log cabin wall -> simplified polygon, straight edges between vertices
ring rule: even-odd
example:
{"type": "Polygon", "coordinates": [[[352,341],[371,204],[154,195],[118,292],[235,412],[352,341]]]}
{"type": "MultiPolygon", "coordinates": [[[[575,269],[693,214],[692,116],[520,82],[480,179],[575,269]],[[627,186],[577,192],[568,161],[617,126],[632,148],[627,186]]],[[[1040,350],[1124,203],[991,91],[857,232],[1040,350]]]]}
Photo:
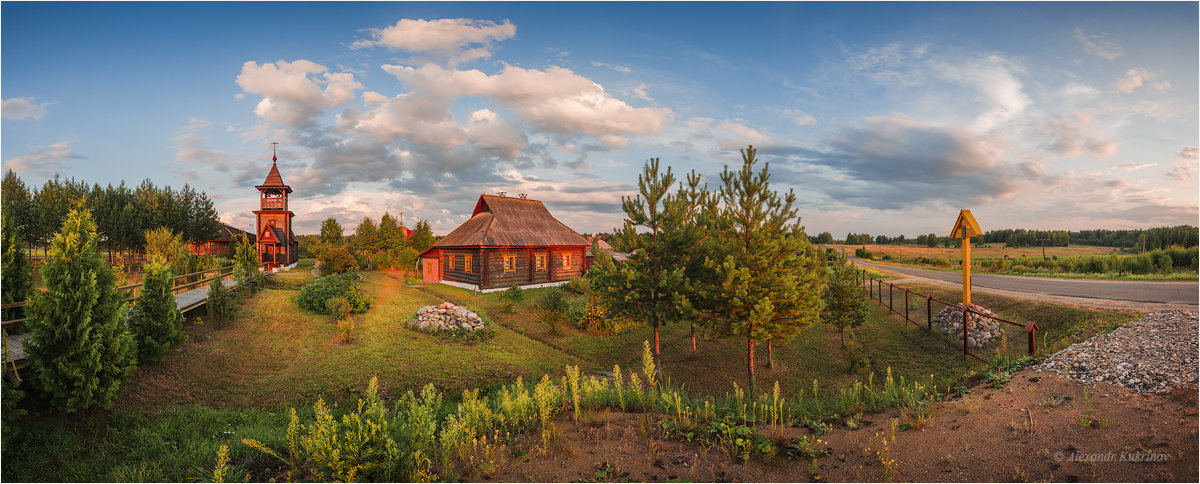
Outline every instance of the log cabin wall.
{"type": "Polygon", "coordinates": [[[443,249],[441,253],[442,275],[445,280],[475,285],[481,284],[481,264],[480,249],[443,249]],[[453,265],[446,264],[448,258],[453,258],[453,265]],[[466,266],[470,258],[470,268],[466,266]]]}

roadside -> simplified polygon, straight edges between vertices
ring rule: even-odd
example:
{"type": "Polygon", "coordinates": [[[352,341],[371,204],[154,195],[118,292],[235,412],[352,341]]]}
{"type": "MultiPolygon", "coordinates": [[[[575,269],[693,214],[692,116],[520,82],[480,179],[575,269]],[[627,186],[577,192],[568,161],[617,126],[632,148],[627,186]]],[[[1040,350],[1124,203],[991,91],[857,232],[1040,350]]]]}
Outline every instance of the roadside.
{"type": "MultiPolygon", "coordinates": [[[[972,274],[972,285],[974,290],[984,289],[988,292],[1001,296],[1082,306],[1110,308],[1149,312],[1167,309],[1196,310],[1200,299],[1200,284],[1192,281],[1131,281],[1056,279],[1037,277],[972,274]]],[[[916,283],[961,288],[961,273],[878,264],[851,257],[854,264],[898,275],[899,279],[888,281],[894,283],[916,283]]]]}

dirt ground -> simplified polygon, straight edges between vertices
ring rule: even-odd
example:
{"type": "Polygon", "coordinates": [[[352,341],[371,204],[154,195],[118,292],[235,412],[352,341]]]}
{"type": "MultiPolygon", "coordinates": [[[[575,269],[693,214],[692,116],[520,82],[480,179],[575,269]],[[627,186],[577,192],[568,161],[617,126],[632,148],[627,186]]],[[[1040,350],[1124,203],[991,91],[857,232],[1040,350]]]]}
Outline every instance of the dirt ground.
{"type": "MultiPolygon", "coordinates": [[[[1135,394],[1123,388],[1104,384],[1085,385],[1046,373],[1024,370],[1002,389],[974,387],[968,397],[934,404],[932,415],[922,422],[894,411],[864,417],[862,425],[854,431],[841,424],[823,438],[832,452],[813,461],[777,459],[771,462],[740,463],[724,450],[660,439],[654,416],[609,412],[585,416],[579,424],[559,420],[558,439],[541,452],[537,434],[525,437],[502,452],[495,473],[480,473],[471,480],[511,482],[656,481],[778,482],[832,481],[945,481],[958,482],[995,481],[1114,482],[1149,481],[1197,482],[1199,456],[1196,388],[1178,389],[1170,394],[1135,394]],[[918,428],[895,432],[895,439],[884,444],[891,418],[918,428]],[[888,470],[880,460],[895,460],[888,470]]],[[[781,442],[809,432],[805,428],[766,429],[769,436],[781,442]]]]}

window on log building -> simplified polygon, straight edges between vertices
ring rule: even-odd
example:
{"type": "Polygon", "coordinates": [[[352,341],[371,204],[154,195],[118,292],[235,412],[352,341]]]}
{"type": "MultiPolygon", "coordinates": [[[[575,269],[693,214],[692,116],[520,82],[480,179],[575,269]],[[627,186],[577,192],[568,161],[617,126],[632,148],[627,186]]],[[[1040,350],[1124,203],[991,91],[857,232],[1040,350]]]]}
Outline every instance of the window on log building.
{"type": "Polygon", "coordinates": [[[516,259],[515,255],[503,255],[504,273],[511,273],[516,272],[516,259]]]}

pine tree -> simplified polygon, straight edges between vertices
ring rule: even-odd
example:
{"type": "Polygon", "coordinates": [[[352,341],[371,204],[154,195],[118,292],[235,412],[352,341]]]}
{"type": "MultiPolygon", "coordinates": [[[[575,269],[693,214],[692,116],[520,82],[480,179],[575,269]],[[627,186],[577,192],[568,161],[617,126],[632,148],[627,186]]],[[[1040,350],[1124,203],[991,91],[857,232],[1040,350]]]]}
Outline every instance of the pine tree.
{"type": "Polygon", "coordinates": [[[845,334],[846,328],[855,328],[861,325],[865,320],[868,307],[865,293],[859,282],[853,266],[839,255],[832,265],[832,272],[829,276],[829,284],[826,288],[824,295],[824,307],[821,312],[821,318],[826,322],[839,328],[842,346],[845,347],[845,334]]]}
{"type": "MultiPolygon", "coordinates": [[[[15,226],[15,219],[7,212],[2,212],[0,216],[0,224],[2,224],[3,252],[0,279],[0,294],[4,304],[25,301],[32,287],[32,268],[24,249],[25,245],[21,239],[15,226]]],[[[24,312],[23,308],[14,308],[3,311],[2,317],[5,321],[23,317],[24,312]]]]}
{"type": "Polygon", "coordinates": [[[790,191],[782,198],[769,188],[769,173],[767,164],[755,174],[755,151],[752,146],[742,151],[743,167],[735,173],[725,169],[721,175],[721,184],[718,194],[719,210],[711,220],[720,245],[712,250],[707,266],[713,270],[716,282],[710,285],[705,306],[706,315],[718,323],[715,329],[718,334],[746,337],[748,379],[751,395],[755,390],[754,342],[762,340],[785,342],[815,321],[819,314],[824,275],[820,254],[810,245],[797,216],[794,193],[790,191]]]}
{"type": "Polygon", "coordinates": [[[172,289],[173,273],[169,265],[161,258],[156,257],[151,262],[144,265],[144,276],[141,294],[138,298],[136,307],[131,309],[128,321],[137,343],[139,361],[146,363],[154,363],[162,360],[170,348],[181,344],[187,339],[182,330],[182,314],[178,309],[172,289]]]}
{"type": "Polygon", "coordinates": [[[412,247],[418,254],[430,248],[435,242],[429,222],[425,220],[419,220],[415,227],[413,236],[411,242],[412,247]]]}
{"type": "Polygon", "coordinates": [[[408,246],[408,241],[404,234],[404,230],[398,223],[396,218],[385,212],[381,219],[379,226],[379,230],[382,249],[391,251],[394,253],[399,250],[408,246]]]}
{"type": "Polygon", "coordinates": [[[592,283],[609,303],[610,311],[616,315],[647,322],[654,330],[653,352],[655,365],[661,372],[660,343],[660,325],[684,320],[693,316],[686,262],[688,244],[684,243],[687,237],[678,234],[687,224],[689,207],[685,196],[667,195],[675,180],[670,168],[660,174],[659,159],[655,158],[645,164],[643,174],[638,176],[639,195],[632,198],[623,198],[622,207],[626,215],[623,237],[634,242],[634,250],[627,262],[620,265],[598,264],[592,283]],[[636,235],[637,226],[649,230],[643,238],[636,235]]]}
{"type": "Polygon", "coordinates": [[[236,303],[231,293],[225,286],[222,280],[218,278],[212,281],[209,286],[205,303],[207,313],[209,320],[219,327],[231,320],[236,311],[236,303]]]}
{"type": "Polygon", "coordinates": [[[234,244],[234,257],[235,261],[234,276],[238,283],[239,292],[253,293],[257,288],[261,275],[259,269],[261,262],[256,246],[250,242],[246,234],[242,233],[235,238],[234,244]]]}
{"type": "Polygon", "coordinates": [[[343,234],[343,229],[335,218],[331,217],[324,220],[321,225],[320,234],[320,239],[322,243],[332,247],[340,246],[344,243],[343,234]]]}
{"type": "Polygon", "coordinates": [[[368,217],[364,217],[356,227],[354,241],[354,246],[357,251],[363,251],[371,253],[377,252],[380,248],[380,236],[378,228],[372,219],[368,217]]]}
{"type": "Polygon", "coordinates": [[[40,271],[47,290],[34,292],[30,299],[31,320],[27,324],[32,335],[26,348],[34,383],[52,407],[70,412],[97,405],[108,407],[114,402],[119,388],[136,366],[136,349],[132,335],[116,321],[115,317],[122,298],[115,285],[113,273],[104,263],[97,250],[97,238],[95,225],[89,212],[77,207],[67,213],[61,230],[53,238],[46,263],[40,271]]]}

